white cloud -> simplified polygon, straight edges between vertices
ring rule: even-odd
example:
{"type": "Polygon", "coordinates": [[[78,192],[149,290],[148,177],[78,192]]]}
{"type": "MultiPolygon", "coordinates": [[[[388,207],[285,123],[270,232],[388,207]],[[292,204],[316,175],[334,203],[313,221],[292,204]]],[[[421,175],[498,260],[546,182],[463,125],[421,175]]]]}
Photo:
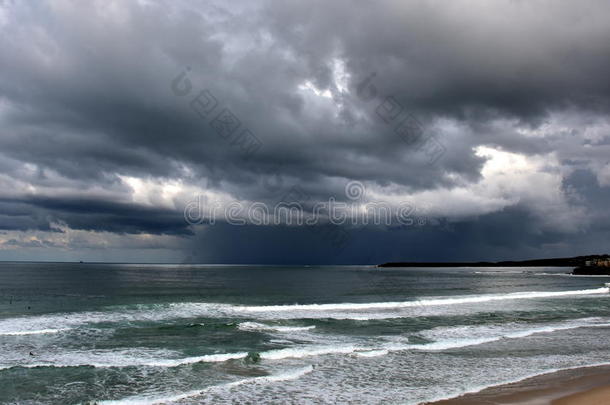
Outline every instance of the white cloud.
{"type": "Polygon", "coordinates": [[[371,193],[371,199],[389,201],[397,204],[403,201],[410,202],[417,206],[425,207],[429,215],[457,219],[494,213],[510,207],[521,206],[530,210],[547,226],[556,230],[567,231],[577,231],[586,221],[586,216],[582,207],[574,206],[563,190],[563,179],[560,168],[560,164],[554,153],[543,155],[527,155],[509,152],[485,146],[476,147],[476,155],[486,159],[479,181],[452,188],[442,188],[407,194],[384,194],[383,189],[371,193]]]}

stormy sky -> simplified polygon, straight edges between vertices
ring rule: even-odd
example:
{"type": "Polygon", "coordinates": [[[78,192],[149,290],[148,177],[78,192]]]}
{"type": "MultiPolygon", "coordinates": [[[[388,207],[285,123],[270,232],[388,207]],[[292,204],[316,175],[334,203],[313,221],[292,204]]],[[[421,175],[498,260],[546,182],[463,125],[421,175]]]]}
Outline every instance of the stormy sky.
{"type": "Polygon", "coordinates": [[[325,1],[20,1],[0,0],[0,260],[78,260],[101,261],[310,264],[325,263],[375,263],[394,260],[487,260],[561,256],[608,252],[610,185],[610,5],[604,1],[325,1]],[[384,202],[392,207],[411,206],[412,223],[316,225],[235,223],[184,218],[194,204],[266,204],[297,200],[307,208],[330,199],[347,203],[384,202]],[[358,202],[346,189],[358,185],[358,202]]]}

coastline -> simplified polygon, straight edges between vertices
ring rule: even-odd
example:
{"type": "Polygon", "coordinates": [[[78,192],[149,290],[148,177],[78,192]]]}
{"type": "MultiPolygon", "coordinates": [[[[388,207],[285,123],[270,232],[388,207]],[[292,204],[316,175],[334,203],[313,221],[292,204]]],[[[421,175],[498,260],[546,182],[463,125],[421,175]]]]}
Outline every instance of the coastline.
{"type": "MultiPolygon", "coordinates": [[[[605,254],[601,255],[594,255],[570,257],[521,260],[509,260],[490,262],[492,261],[464,262],[388,262],[376,265],[378,267],[442,267],[535,267],[567,267],[578,268],[582,267],[588,270],[598,262],[604,262],[605,267],[610,259],[610,255],[605,254]]],[[[605,273],[610,266],[603,268],[605,273]]]]}
{"type": "Polygon", "coordinates": [[[610,396],[610,365],[602,365],[568,369],[539,375],[521,380],[516,382],[489,387],[477,392],[464,394],[453,398],[423,403],[427,405],[487,405],[491,404],[552,405],[599,405],[607,403],[610,396]]]}

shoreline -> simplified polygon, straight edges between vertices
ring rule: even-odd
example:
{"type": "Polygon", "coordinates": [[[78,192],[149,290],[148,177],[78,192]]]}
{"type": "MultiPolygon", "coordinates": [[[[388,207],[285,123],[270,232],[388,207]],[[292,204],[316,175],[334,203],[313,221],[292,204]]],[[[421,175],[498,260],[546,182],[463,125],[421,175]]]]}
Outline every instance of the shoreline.
{"type": "Polygon", "coordinates": [[[387,267],[391,268],[398,267],[573,267],[588,267],[592,264],[602,261],[605,263],[610,260],[610,255],[605,254],[601,255],[592,255],[571,257],[538,259],[518,260],[486,261],[465,261],[459,262],[455,261],[449,262],[417,262],[413,261],[395,262],[388,262],[376,265],[379,267],[387,267]]]}
{"type": "Polygon", "coordinates": [[[422,403],[422,405],[487,405],[491,404],[552,405],[595,405],[607,403],[610,396],[610,365],[599,365],[565,369],[539,375],[510,383],[492,386],[473,393],[468,393],[452,398],[422,403]]]}

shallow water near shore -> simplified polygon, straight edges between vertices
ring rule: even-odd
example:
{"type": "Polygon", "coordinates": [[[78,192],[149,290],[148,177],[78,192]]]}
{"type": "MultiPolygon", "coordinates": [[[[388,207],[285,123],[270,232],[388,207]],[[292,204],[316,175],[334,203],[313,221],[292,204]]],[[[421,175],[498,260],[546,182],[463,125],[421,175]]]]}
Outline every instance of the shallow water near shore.
{"type": "Polygon", "coordinates": [[[553,370],[610,362],[610,294],[601,277],[567,277],[568,268],[377,268],[370,266],[253,266],[0,263],[0,403],[160,403],[387,403],[414,404],[448,397],[553,370]]]}

